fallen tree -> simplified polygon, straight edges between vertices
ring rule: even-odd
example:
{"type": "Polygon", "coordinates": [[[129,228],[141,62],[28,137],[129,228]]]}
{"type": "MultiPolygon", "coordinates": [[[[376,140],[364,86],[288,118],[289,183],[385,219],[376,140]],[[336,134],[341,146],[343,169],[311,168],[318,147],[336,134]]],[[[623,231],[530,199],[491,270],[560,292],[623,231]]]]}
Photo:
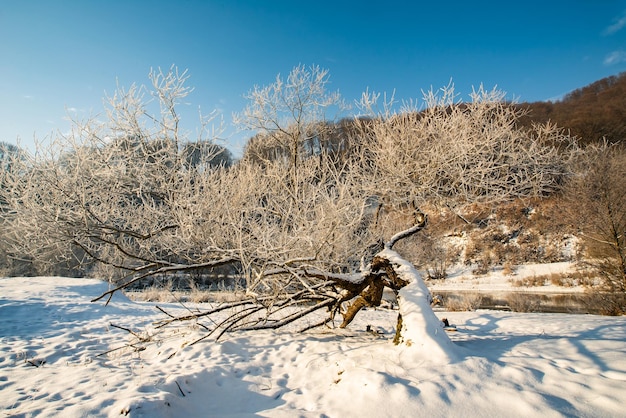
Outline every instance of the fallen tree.
{"type": "MultiPolygon", "coordinates": [[[[318,283],[281,296],[251,296],[232,303],[225,303],[213,308],[177,316],[159,308],[168,317],[159,323],[158,327],[186,321],[197,321],[206,317],[211,319],[200,325],[208,332],[190,345],[212,337],[218,340],[227,332],[277,329],[302,319],[319,310],[328,310],[328,316],[318,322],[299,328],[301,332],[329,324],[333,325],[337,312],[343,317],[339,328],[346,328],[362,308],[380,306],[385,286],[394,291],[398,298],[399,314],[394,344],[405,346],[416,359],[426,355],[431,359],[442,362],[454,361],[457,357],[455,348],[443,329],[443,325],[430,307],[432,300],[430,293],[415,267],[393,250],[394,244],[422,230],[426,225],[426,216],[417,211],[415,225],[393,236],[360,272],[349,274],[336,274],[303,267],[279,271],[267,271],[267,275],[290,274],[301,278],[318,279],[318,283]],[[215,321],[211,317],[225,311],[229,312],[223,320],[215,321]]],[[[100,296],[97,300],[115,291],[115,289],[100,296]]]]}
{"type": "MultiPolygon", "coordinates": [[[[324,271],[303,265],[286,269],[275,269],[264,271],[265,276],[288,275],[301,280],[302,278],[317,280],[317,283],[299,287],[298,291],[288,292],[278,296],[270,295],[263,296],[251,295],[237,302],[226,304],[201,312],[178,316],[168,315],[169,319],[165,320],[162,325],[201,318],[232,308],[242,309],[232,314],[220,323],[215,323],[208,336],[215,333],[218,339],[225,331],[244,330],[273,329],[282,327],[318,310],[326,308],[329,312],[329,316],[319,323],[305,328],[309,329],[333,322],[337,313],[342,315],[341,329],[347,327],[362,308],[380,306],[384,288],[387,287],[396,292],[408,284],[409,280],[403,279],[396,270],[397,261],[401,257],[392,251],[393,245],[401,239],[415,234],[426,226],[426,216],[418,211],[415,225],[395,236],[383,247],[361,271],[349,274],[341,274],[324,271]],[[391,262],[390,253],[395,261],[391,262]],[[348,305],[342,310],[343,303],[348,305]],[[297,310],[290,309],[298,306],[297,310]]],[[[93,300],[99,300],[112,294],[119,289],[115,288],[93,300]]]]}

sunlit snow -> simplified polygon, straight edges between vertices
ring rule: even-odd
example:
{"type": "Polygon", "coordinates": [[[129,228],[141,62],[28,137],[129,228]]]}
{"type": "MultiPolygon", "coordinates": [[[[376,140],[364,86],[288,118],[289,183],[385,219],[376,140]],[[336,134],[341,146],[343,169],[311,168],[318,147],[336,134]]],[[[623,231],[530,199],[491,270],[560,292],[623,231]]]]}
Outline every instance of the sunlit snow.
{"type": "MultiPolygon", "coordinates": [[[[285,330],[227,334],[221,341],[186,345],[203,334],[188,323],[157,332],[151,324],[164,316],[150,303],[133,302],[121,295],[114,298],[108,306],[88,301],[109,288],[98,280],[45,277],[41,278],[0,278],[0,408],[6,416],[60,416],[207,417],[211,416],[326,417],[480,417],[557,417],[562,416],[623,417],[626,400],[626,318],[561,314],[527,314],[491,311],[461,312],[435,312],[457,326],[457,331],[446,334],[454,346],[442,353],[455,355],[441,361],[442,351],[415,350],[416,345],[425,343],[418,334],[406,336],[415,340],[414,345],[392,345],[398,311],[369,308],[358,315],[348,330],[325,328],[299,335],[285,330]],[[136,342],[135,348],[125,347],[128,342],[136,342]],[[136,337],[152,340],[142,344],[136,337]]],[[[410,295],[411,286],[404,291],[404,298],[422,297],[418,292],[410,295]]],[[[174,310],[176,305],[158,304],[174,310]]]]}

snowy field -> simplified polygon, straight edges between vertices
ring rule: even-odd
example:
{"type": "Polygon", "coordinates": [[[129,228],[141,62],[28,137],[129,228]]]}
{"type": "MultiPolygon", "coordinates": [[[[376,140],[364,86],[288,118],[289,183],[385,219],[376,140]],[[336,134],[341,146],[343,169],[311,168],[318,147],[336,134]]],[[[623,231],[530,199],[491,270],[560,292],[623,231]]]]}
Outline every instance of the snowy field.
{"type": "Polygon", "coordinates": [[[448,275],[445,280],[433,280],[429,281],[429,287],[433,293],[440,291],[472,291],[495,292],[499,291],[514,292],[525,292],[532,291],[544,293],[582,293],[585,289],[581,286],[562,287],[547,282],[544,286],[516,287],[511,284],[516,280],[559,274],[576,271],[576,265],[572,262],[556,262],[558,263],[530,264],[517,266],[511,274],[504,273],[501,267],[492,268],[490,273],[483,275],[476,275],[472,272],[474,268],[463,265],[454,266],[448,271],[448,275]]]}
{"type": "MultiPolygon", "coordinates": [[[[457,325],[457,331],[448,333],[458,357],[450,363],[427,355],[417,357],[410,347],[392,345],[397,311],[370,309],[359,314],[349,330],[327,329],[301,334],[278,331],[230,334],[218,343],[204,342],[191,346],[186,345],[203,334],[189,325],[157,332],[149,324],[164,316],[150,303],[131,302],[122,295],[115,297],[109,306],[88,301],[108,289],[106,284],[95,280],[60,278],[0,278],[0,409],[2,416],[17,417],[42,416],[83,417],[89,416],[176,417],[416,417],[622,417],[626,415],[626,317],[553,314],[527,314],[491,311],[435,313],[457,325]],[[144,345],[123,328],[128,328],[152,341],[144,345]],[[134,348],[123,348],[128,342],[137,342],[134,348]]],[[[157,304],[174,310],[175,305],[157,304]]]]}

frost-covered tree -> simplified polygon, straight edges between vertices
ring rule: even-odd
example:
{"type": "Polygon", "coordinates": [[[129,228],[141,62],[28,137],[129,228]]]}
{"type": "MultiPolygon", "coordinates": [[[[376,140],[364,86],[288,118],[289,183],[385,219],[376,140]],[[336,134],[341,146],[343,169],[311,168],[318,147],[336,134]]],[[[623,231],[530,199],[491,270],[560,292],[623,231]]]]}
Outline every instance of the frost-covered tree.
{"type": "MultiPolygon", "coordinates": [[[[58,257],[72,257],[81,254],[78,264],[91,260],[112,267],[118,277],[134,278],[177,269],[182,265],[206,262],[196,254],[211,253],[209,242],[198,248],[186,237],[180,236],[188,225],[200,222],[187,215],[190,200],[200,193],[198,176],[219,176],[220,169],[203,172],[185,169],[187,161],[180,148],[189,139],[182,135],[176,108],[191,90],[185,84],[188,76],[173,68],[166,72],[158,70],[151,72],[152,89],[136,86],[126,89],[119,88],[107,101],[106,115],[83,121],[74,121],[71,132],[56,136],[47,147],[40,147],[35,155],[30,157],[22,169],[7,177],[7,186],[3,194],[15,215],[10,224],[18,247],[24,255],[51,263],[59,262],[58,257]]],[[[222,252],[216,261],[211,257],[207,265],[219,264],[226,255],[222,252]]],[[[217,152],[206,154],[202,157],[210,161],[217,152]]],[[[213,235],[221,237],[221,230],[213,235]]]]}
{"type": "Polygon", "coordinates": [[[391,202],[406,204],[417,199],[418,205],[426,202],[454,209],[461,217],[465,205],[479,203],[493,204],[513,199],[543,196],[558,190],[568,175],[568,159],[576,145],[575,141],[554,124],[534,125],[530,128],[517,127],[516,122],[524,113],[504,102],[505,93],[496,89],[486,91],[482,86],[471,93],[469,102],[459,103],[454,87],[452,83],[438,91],[425,92],[422,101],[413,100],[404,102],[398,107],[393,98],[380,100],[380,94],[365,92],[359,104],[363,112],[373,117],[361,130],[369,139],[372,176],[371,191],[391,202]]]}
{"type": "MultiPolygon", "coordinates": [[[[416,347],[441,350],[440,358],[453,358],[450,343],[429,306],[429,295],[416,270],[393,249],[398,242],[421,231],[428,222],[418,206],[430,199],[444,199],[449,205],[476,200],[490,200],[551,190],[562,173],[550,154],[561,137],[550,129],[527,134],[514,129],[514,118],[495,100],[478,99],[470,105],[444,107],[431,96],[426,112],[383,113],[357,119],[349,134],[357,137],[348,157],[321,142],[331,124],[325,120],[327,111],[340,102],[338,94],[326,92],[328,79],[326,70],[297,66],[286,78],[250,92],[250,104],[236,120],[256,133],[258,140],[281,151],[282,158],[245,159],[232,166],[211,163],[222,149],[212,145],[212,138],[199,138],[201,162],[196,164],[196,153],[180,126],[177,107],[189,92],[186,73],[152,71],[150,88],[134,86],[127,90],[120,88],[108,101],[106,117],[75,123],[71,133],[58,137],[48,150],[37,153],[18,175],[10,176],[3,195],[15,216],[10,225],[23,250],[35,258],[49,249],[66,254],[79,254],[117,271],[113,287],[104,298],[144,278],[173,273],[182,274],[226,265],[235,267],[245,280],[246,293],[240,300],[193,314],[168,318],[165,322],[210,318],[205,324],[209,336],[219,337],[226,331],[276,328],[325,312],[315,320],[306,320],[302,328],[334,324],[347,327],[363,307],[380,305],[384,287],[399,293],[402,318],[397,341],[416,347]],[[394,223],[386,225],[382,211],[396,215],[394,223]],[[228,308],[231,314],[219,322],[212,317],[228,308]]],[[[361,103],[368,110],[374,109],[371,95],[361,103]]]]}
{"type": "MultiPolygon", "coordinates": [[[[5,183],[5,178],[21,166],[25,156],[24,151],[17,146],[16,145],[0,141],[0,189],[6,188],[5,183]]],[[[6,202],[2,200],[2,196],[0,194],[0,210],[5,206],[6,202]]]]}
{"type": "MultiPolygon", "coordinates": [[[[235,265],[246,282],[246,294],[239,302],[192,315],[197,320],[227,308],[237,308],[227,320],[207,327],[215,337],[226,331],[280,327],[320,310],[328,311],[327,317],[305,327],[332,323],[340,313],[339,326],[347,326],[362,307],[379,305],[384,286],[397,290],[407,284],[407,277],[394,273],[393,256],[383,256],[382,248],[391,251],[395,242],[424,228],[425,218],[417,211],[402,234],[381,238],[370,225],[373,219],[370,200],[362,188],[362,173],[358,164],[339,164],[321,148],[314,159],[300,151],[312,126],[320,126],[319,106],[327,104],[324,71],[311,78],[298,66],[289,78],[288,88],[296,89],[287,95],[270,96],[281,103],[281,112],[297,117],[264,122],[277,116],[274,106],[264,107],[267,116],[253,102],[251,115],[264,133],[288,134],[290,159],[266,161],[263,165],[244,161],[232,167],[204,165],[202,170],[190,169],[187,139],[180,131],[176,106],[188,93],[185,73],[152,71],[152,88],[136,87],[120,89],[108,100],[107,117],[74,123],[73,130],[33,156],[27,170],[9,178],[4,195],[15,216],[10,226],[22,251],[35,258],[46,253],[83,255],[118,272],[114,279],[115,286],[103,298],[143,278],[168,273],[182,273],[224,265],[235,265]]],[[[258,91],[277,91],[273,88],[258,91]]]]}
{"type": "Polygon", "coordinates": [[[0,274],[6,275],[17,274],[24,274],[28,273],[28,262],[23,262],[20,257],[13,252],[10,244],[11,240],[10,228],[6,227],[11,223],[13,216],[11,209],[5,197],[6,192],[10,186],[7,179],[17,174],[16,171],[21,169],[24,165],[24,160],[26,156],[23,150],[16,145],[4,142],[0,142],[0,274]]]}
{"type": "Polygon", "coordinates": [[[301,160],[311,155],[322,154],[323,148],[320,143],[332,128],[328,121],[330,112],[336,112],[344,106],[338,92],[328,92],[327,87],[329,80],[328,71],[317,66],[308,67],[301,65],[292,69],[285,80],[278,74],[275,82],[263,87],[256,86],[245,96],[249,101],[248,106],[240,113],[235,115],[235,122],[241,129],[256,132],[255,140],[248,145],[247,153],[258,159],[269,159],[276,160],[281,156],[296,171],[301,160]]]}

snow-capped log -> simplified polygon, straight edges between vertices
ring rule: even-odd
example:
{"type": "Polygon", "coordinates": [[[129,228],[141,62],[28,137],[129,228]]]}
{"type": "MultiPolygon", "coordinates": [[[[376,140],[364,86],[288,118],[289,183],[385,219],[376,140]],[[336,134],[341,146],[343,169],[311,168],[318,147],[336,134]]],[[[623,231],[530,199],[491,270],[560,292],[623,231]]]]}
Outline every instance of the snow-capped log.
{"type": "Polygon", "coordinates": [[[407,285],[398,290],[399,318],[396,342],[406,347],[406,354],[414,356],[416,361],[422,361],[426,358],[430,361],[445,363],[456,361],[458,357],[457,350],[443,328],[443,323],[436,316],[431,307],[431,295],[420,274],[411,263],[404,259],[396,252],[386,248],[378,254],[378,257],[388,260],[399,279],[408,283],[407,285]]]}

